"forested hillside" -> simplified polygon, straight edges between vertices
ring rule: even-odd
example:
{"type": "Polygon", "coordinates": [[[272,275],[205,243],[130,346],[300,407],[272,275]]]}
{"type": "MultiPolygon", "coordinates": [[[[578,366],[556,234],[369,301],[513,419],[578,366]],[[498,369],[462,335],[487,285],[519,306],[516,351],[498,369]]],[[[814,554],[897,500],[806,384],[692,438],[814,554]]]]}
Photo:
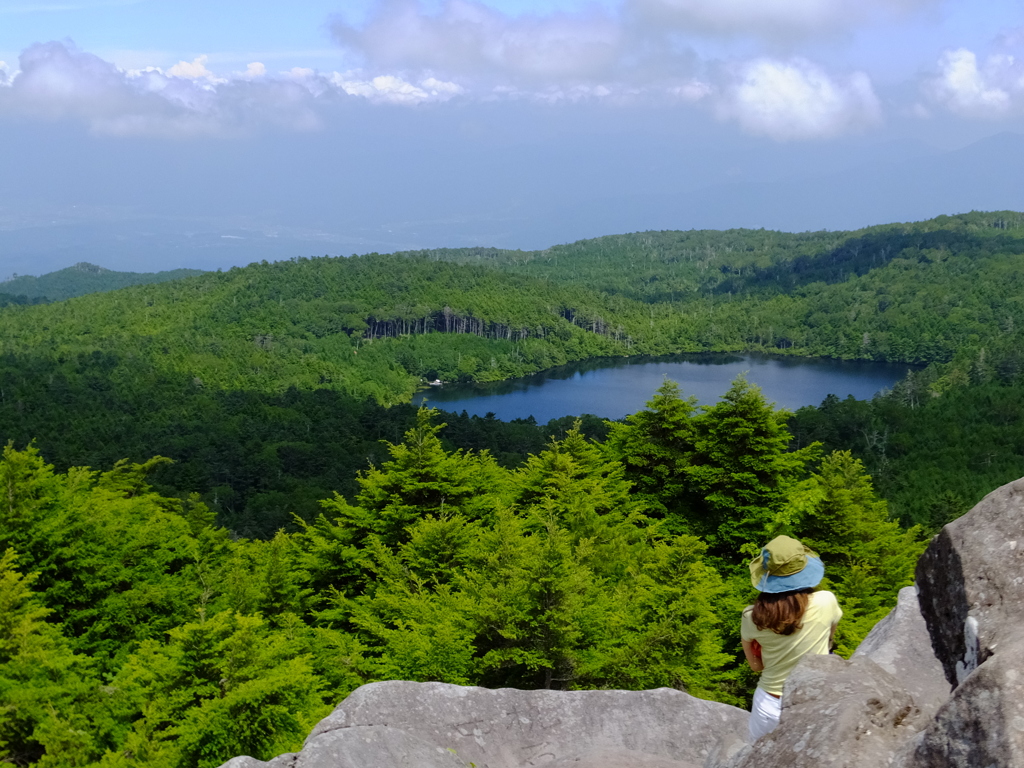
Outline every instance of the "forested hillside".
{"type": "MultiPolygon", "coordinates": [[[[380,460],[379,438],[396,440],[412,421],[412,411],[400,407],[426,379],[486,381],[517,376],[562,363],[601,355],[750,350],[933,363],[883,402],[826,408],[793,422],[799,437],[854,451],[870,470],[899,518],[928,525],[968,507],[987,489],[1016,475],[1024,453],[1014,409],[1023,369],[1020,214],[972,214],[848,233],[789,234],[757,231],[644,233],[603,238],[531,253],[474,250],[292,260],[87,296],[44,306],[14,305],[0,311],[0,439],[36,444],[61,469],[77,465],[108,467],[122,457],[141,463],[158,453],[175,459],[152,478],[166,494],[199,492],[224,524],[247,535],[268,536],[298,515],[309,520],[325,493],[353,490],[356,471],[380,460]],[[971,423],[944,417],[952,401],[971,423]]],[[[515,465],[559,430],[449,417],[448,445],[490,449],[505,465],[515,465]]]]}
{"type": "Polygon", "coordinates": [[[944,216],[921,222],[879,225],[851,232],[831,231],[792,233],[763,230],[722,230],[657,231],[607,236],[530,252],[483,248],[441,249],[416,253],[455,263],[491,265],[501,269],[628,296],[649,303],[684,300],[696,295],[740,293],[788,293],[800,286],[817,282],[831,284],[865,274],[894,260],[936,255],[964,254],[977,259],[1000,253],[1020,254],[1024,235],[1024,213],[1001,211],[944,216]]]}
{"type": "Polygon", "coordinates": [[[30,360],[65,360],[78,355],[110,355],[122,378],[139,375],[128,370],[140,365],[158,377],[187,373],[199,386],[221,390],[283,391],[293,385],[306,390],[321,387],[387,404],[408,401],[424,374],[492,381],[587,357],[630,352],[638,323],[635,303],[482,268],[433,263],[428,260],[374,255],[368,257],[304,259],[210,273],[174,282],[141,286],[38,307],[11,307],[3,317],[0,353],[30,360]]]}
{"type": "Polygon", "coordinates": [[[58,301],[91,293],[109,291],[129,286],[170,281],[193,275],[202,274],[202,270],[180,269],[150,273],[117,272],[85,262],[81,262],[67,268],[39,276],[16,275],[0,283],[0,291],[37,300],[58,301]]]}
{"type": "Polygon", "coordinates": [[[848,654],[909,581],[924,538],[997,485],[1024,474],[1023,217],[1003,213],[967,215],[847,233],[671,232],[617,236],[529,253],[470,250],[265,263],[39,305],[11,296],[0,315],[0,589],[0,759],[20,765],[171,768],[216,765],[237,753],[265,757],[293,749],[333,702],[364,681],[389,678],[559,688],[672,686],[722,701],[743,702],[752,682],[738,655],[738,611],[751,597],[745,562],[767,536],[786,531],[820,551],[844,610],[838,647],[848,654]],[[741,350],[927,363],[871,403],[833,398],[793,415],[773,409],[741,378],[715,406],[698,407],[670,382],[654,393],[647,409],[611,425],[594,416],[542,425],[415,410],[407,402],[424,379],[491,381],[598,356],[741,350]]]}
{"type": "Polygon", "coordinates": [[[607,237],[531,252],[467,249],[430,252],[433,257],[466,264],[486,263],[509,272],[538,276],[564,285],[579,285],[647,303],[665,342],[682,350],[754,349],[822,356],[914,362],[949,361],[957,352],[987,344],[1020,346],[1024,284],[1024,215],[1012,211],[943,216],[925,222],[879,226],[853,232],[786,233],[750,230],[670,232],[649,232],[607,237]]]}

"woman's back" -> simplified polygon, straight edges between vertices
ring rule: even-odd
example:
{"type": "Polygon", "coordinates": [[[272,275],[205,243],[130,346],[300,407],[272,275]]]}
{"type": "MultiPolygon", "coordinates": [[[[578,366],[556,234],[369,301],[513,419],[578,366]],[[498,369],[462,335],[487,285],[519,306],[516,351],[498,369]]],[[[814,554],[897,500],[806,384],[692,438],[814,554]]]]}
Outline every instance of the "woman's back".
{"type": "Polygon", "coordinates": [[[784,684],[790,673],[802,657],[809,654],[816,655],[828,654],[832,631],[842,614],[834,595],[827,590],[811,593],[798,630],[789,635],[778,634],[769,629],[758,629],[751,617],[753,606],[748,606],[742,613],[741,636],[744,640],[756,640],[761,648],[761,659],[764,667],[758,686],[774,696],[781,696],[784,684]]]}

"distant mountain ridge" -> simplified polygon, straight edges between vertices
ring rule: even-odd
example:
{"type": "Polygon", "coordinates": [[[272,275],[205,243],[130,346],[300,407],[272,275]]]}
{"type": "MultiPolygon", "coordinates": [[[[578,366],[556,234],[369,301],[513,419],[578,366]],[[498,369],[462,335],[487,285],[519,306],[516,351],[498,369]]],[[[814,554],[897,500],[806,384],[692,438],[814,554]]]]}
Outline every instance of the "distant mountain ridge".
{"type": "Polygon", "coordinates": [[[39,276],[14,275],[9,279],[0,283],[0,292],[13,296],[23,296],[29,299],[46,299],[50,301],[59,301],[83,295],[108,291],[136,285],[166,282],[196,275],[203,274],[202,270],[180,269],[150,273],[120,272],[108,269],[86,262],[80,262],[70,267],[39,276]]]}

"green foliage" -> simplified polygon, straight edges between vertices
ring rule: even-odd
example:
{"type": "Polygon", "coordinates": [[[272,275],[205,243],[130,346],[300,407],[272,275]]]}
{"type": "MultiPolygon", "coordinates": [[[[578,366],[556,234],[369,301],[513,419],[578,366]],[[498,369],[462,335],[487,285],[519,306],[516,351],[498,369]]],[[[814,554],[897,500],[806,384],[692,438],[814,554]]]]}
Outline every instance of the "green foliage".
{"type": "Polygon", "coordinates": [[[820,554],[826,566],[827,586],[835,592],[845,614],[836,637],[837,651],[843,655],[850,655],[874,624],[888,613],[900,588],[911,585],[915,564],[926,546],[919,528],[903,529],[889,517],[886,502],[876,497],[871,481],[862,464],[848,452],[837,452],[825,457],[818,472],[814,473],[791,498],[790,506],[781,517],[778,532],[793,535],[820,554]]]}
{"type": "Polygon", "coordinates": [[[993,489],[1020,477],[1024,454],[1024,385],[994,381],[983,384],[965,383],[935,396],[926,392],[917,402],[905,399],[899,386],[891,395],[868,402],[830,398],[817,409],[799,409],[792,422],[795,439],[801,443],[812,440],[822,441],[827,450],[848,450],[862,462],[874,481],[880,495],[888,501],[890,513],[906,526],[919,524],[930,534],[967,511],[993,489]]]}
{"type": "Polygon", "coordinates": [[[150,273],[116,272],[83,261],[70,267],[40,276],[15,276],[0,284],[5,290],[33,299],[59,301],[91,293],[110,291],[134,285],[164,282],[202,274],[202,270],[182,269],[150,273]]]}
{"type": "Polygon", "coordinates": [[[90,724],[86,712],[102,717],[102,702],[98,700],[98,683],[87,659],[72,652],[59,627],[44,621],[52,612],[42,606],[31,589],[35,577],[21,575],[15,568],[17,559],[13,550],[8,549],[0,560],[0,760],[9,763],[71,766],[84,765],[97,748],[97,739],[104,735],[71,727],[90,724]]]}
{"type": "MultiPolygon", "coordinates": [[[[505,475],[487,453],[476,454],[448,453],[443,448],[437,432],[446,425],[431,425],[431,418],[436,411],[420,408],[415,426],[405,434],[405,442],[390,446],[391,459],[379,469],[372,467],[359,477],[360,491],[357,498],[359,512],[351,516],[354,526],[365,534],[373,533],[386,545],[392,546],[402,541],[410,524],[424,514],[444,515],[461,512],[471,518],[486,515],[491,504],[488,497],[501,488],[505,475]]],[[[338,514],[346,514],[348,508],[340,502],[333,505],[338,514]]]]}
{"type": "Polygon", "coordinates": [[[806,471],[806,464],[817,456],[816,443],[791,452],[786,412],[773,410],[758,389],[740,376],[715,406],[704,407],[694,415],[694,401],[682,399],[677,385],[667,381],[648,404],[648,410],[628,417],[623,424],[613,425],[607,449],[628,467],[628,476],[665,517],[670,529],[696,534],[709,545],[710,551],[723,565],[737,565],[749,547],[758,545],[771,528],[774,517],[782,510],[793,487],[806,471]]]}
{"type": "Polygon", "coordinates": [[[26,553],[18,562],[32,573],[27,578],[16,571],[13,549],[0,562],[0,736],[5,752],[18,763],[45,766],[112,765],[213,766],[240,752],[268,757],[297,747],[314,722],[340,697],[367,679],[356,638],[309,622],[310,589],[300,582],[298,542],[283,533],[268,542],[231,541],[224,530],[213,527],[210,511],[195,499],[177,500],[156,495],[144,479],[161,458],[139,465],[120,463],[107,473],[76,469],[62,476],[46,465],[34,448],[18,452],[8,445],[0,462],[5,504],[0,530],[4,547],[16,542],[26,553]]]}
{"type": "Polygon", "coordinates": [[[698,497],[702,498],[690,512],[690,522],[706,539],[713,552],[729,560],[735,553],[764,537],[770,517],[782,507],[792,486],[803,473],[807,462],[816,457],[817,446],[811,445],[797,451],[789,452],[790,435],[786,426],[789,415],[787,411],[776,411],[766,402],[758,387],[750,385],[741,376],[717,404],[705,410],[695,422],[694,450],[686,473],[698,497]]]}
{"type": "Polygon", "coordinates": [[[686,473],[689,455],[693,452],[695,438],[693,416],[696,406],[696,398],[685,400],[681,397],[679,385],[667,379],[643,410],[626,417],[624,423],[611,423],[606,446],[610,453],[626,467],[628,479],[633,483],[635,495],[643,500],[657,517],[663,518],[672,529],[685,528],[686,507],[690,494],[686,473]]]}
{"type": "Polygon", "coordinates": [[[17,295],[13,295],[9,293],[0,292],[0,308],[13,305],[29,305],[46,303],[46,299],[39,297],[31,298],[22,294],[17,295]]]}
{"type": "Polygon", "coordinates": [[[27,569],[38,574],[38,586],[44,594],[47,607],[60,617],[76,650],[90,655],[105,669],[121,660],[128,642],[154,636],[173,627],[177,618],[199,602],[202,590],[204,539],[193,534],[192,526],[203,527],[204,511],[195,500],[184,502],[157,496],[145,482],[145,474],[163,459],[158,458],[139,466],[120,463],[104,474],[76,468],[66,475],[56,475],[32,447],[21,453],[7,445],[0,461],[0,482],[5,488],[6,523],[0,529],[0,545],[17,548],[27,569]]]}
{"type": "Polygon", "coordinates": [[[390,678],[558,688],[671,686],[710,698],[740,703],[752,682],[738,658],[738,612],[751,596],[744,562],[768,536],[788,531],[820,551],[845,614],[837,640],[848,653],[908,583],[924,537],[916,522],[931,532],[997,484],[1019,475],[1024,358],[1021,354],[1019,215],[970,214],[848,233],[647,233],[588,241],[530,254],[480,250],[270,263],[40,306],[16,302],[0,311],[0,438],[9,442],[0,459],[0,551],[12,550],[0,560],[0,744],[8,761],[45,766],[213,766],[240,752],[264,758],[293,748],[334,702],[365,681],[390,678]],[[404,405],[423,377],[491,381],[601,355],[739,349],[932,363],[870,403],[831,398],[790,418],[741,378],[714,406],[698,408],[668,381],[642,411],[617,424],[562,419],[548,425],[437,413],[404,405]]]}
{"type": "MultiPolygon", "coordinates": [[[[313,672],[309,658],[296,652],[295,644],[283,633],[271,633],[263,620],[223,611],[199,623],[187,623],[168,632],[168,641],[145,640],[113,680],[118,707],[133,726],[125,741],[126,752],[141,756],[148,764],[204,768],[221,764],[226,755],[247,754],[264,760],[299,747],[306,729],[327,712],[318,695],[320,684],[313,672]]],[[[127,765],[123,754],[108,753],[101,765],[127,765]]]]}
{"type": "Polygon", "coordinates": [[[727,698],[722,670],[731,657],[723,653],[717,602],[723,590],[721,576],[703,560],[705,545],[693,537],[665,537],[633,496],[622,465],[581,435],[578,425],[512,473],[488,463],[488,480],[475,488],[473,505],[458,502],[466,470],[487,456],[444,452],[426,410],[403,446],[391,446],[394,460],[360,478],[366,492],[356,507],[339,497],[325,504],[333,517],[323,516],[301,534],[307,554],[304,567],[311,583],[325,584],[327,572],[346,575],[328,587],[329,601],[316,616],[329,626],[350,626],[357,632],[374,676],[495,685],[572,688],[608,686],[672,685],[704,696],[727,698]],[[401,497],[402,518],[390,514],[399,475],[406,477],[408,493],[401,497]],[[388,522],[377,530],[366,501],[388,522]],[[444,489],[455,502],[440,506],[437,490],[444,489]]]}
{"type": "Polygon", "coordinates": [[[21,452],[8,445],[0,462],[0,546],[19,548],[29,578],[16,571],[13,553],[0,562],[0,737],[16,760],[42,766],[213,766],[238,753],[264,758],[295,749],[309,728],[340,698],[365,681],[396,678],[466,684],[574,689],[672,687],[708,698],[742,704],[750,679],[738,665],[738,616],[747,592],[742,552],[776,530],[793,532],[820,550],[846,613],[839,646],[847,652],[894,601],[922,547],[918,534],[891,522],[857,459],[834,453],[815,472],[816,446],[790,452],[786,418],[741,378],[717,405],[696,410],[669,382],[652,398],[650,410],[611,427],[607,446],[585,438],[580,420],[515,469],[502,468],[486,451],[450,450],[443,442],[436,412],[420,408],[403,441],[387,444],[388,460],[359,474],[352,502],[339,494],[323,502],[321,515],[265,540],[232,539],[198,498],[173,499],[155,492],[147,477],[167,466],[167,459],[117,463],[105,473],[79,468],[58,474],[32,446],[21,452]]]}

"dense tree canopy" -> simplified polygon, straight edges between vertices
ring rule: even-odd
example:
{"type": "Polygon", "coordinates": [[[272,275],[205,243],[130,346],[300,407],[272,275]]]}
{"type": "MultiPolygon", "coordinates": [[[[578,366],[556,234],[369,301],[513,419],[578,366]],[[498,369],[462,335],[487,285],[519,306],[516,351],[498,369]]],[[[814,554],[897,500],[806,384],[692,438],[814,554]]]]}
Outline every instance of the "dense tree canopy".
{"type": "Polygon", "coordinates": [[[968,214],[846,233],[668,232],[615,236],[529,253],[477,249],[263,264],[35,306],[25,297],[0,300],[0,581],[0,760],[44,766],[213,766],[240,752],[263,758],[292,749],[333,703],[363,682],[389,678],[557,688],[670,686],[709,698],[742,704],[752,684],[738,653],[738,613],[753,597],[745,565],[768,537],[788,532],[819,551],[844,610],[838,651],[848,654],[909,582],[925,537],[994,487],[1018,476],[1024,455],[1024,311],[1019,300],[1024,237],[1020,213],[968,214]],[[424,378],[488,382],[599,355],[747,350],[921,363],[890,392],[869,402],[833,398],[793,414],[775,410],[742,378],[713,406],[699,407],[669,381],[640,412],[612,425],[594,416],[538,424],[418,410],[406,404],[424,378]]]}
{"type": "Polygon", "coordinates": [[[832,454],[816,469],[816,449],[787,453],[785,415],[768,408],[758,390],[740,379],[720,403],[695,415],[668,385],[657,394],[648,413],[677,412],[693,422],[689,444],[661,446],[687,490],[632,494],[634,479],[651,468],[615,457],[644,420],[617,426],[607,446],[587,439],[575,425],[515,469],[502,468],[487,452],[445,449],[436,413],[421,409],[401,442],[389,444],[385,461],[358,474],[356,494],[326,498],[316,519],[262,541],[231,537],[198,498],[176,499],[156,493],[147,480],[166,460],[58,473],[34,449],[5,448],[1,461],[0,596],[0,746],[6,759],[41,765],[120,766],[213,766],[240,752],[264,758],[296,747],[311,725],[352,688],[369,680],[398,678],[474,684],[564,688],[671,686],[697,695],[741,704],[745,691],[735,644],[738,610],[751,596],[740,535],[759,541],[777,529],[808,537],[827,560],[847,615],[841,647],[850,651],[910,579],[921,538],[889,521],[860,464],[847,454],[832,454]],[[729,478],[707,473],[713,457],[733,455],[740,440],[758,446],[756,463],[729,478]],[[727,510],[721,496],[744,500],[727,510]],[[703,510],[718,510],[710,529],[703,510]]]}

